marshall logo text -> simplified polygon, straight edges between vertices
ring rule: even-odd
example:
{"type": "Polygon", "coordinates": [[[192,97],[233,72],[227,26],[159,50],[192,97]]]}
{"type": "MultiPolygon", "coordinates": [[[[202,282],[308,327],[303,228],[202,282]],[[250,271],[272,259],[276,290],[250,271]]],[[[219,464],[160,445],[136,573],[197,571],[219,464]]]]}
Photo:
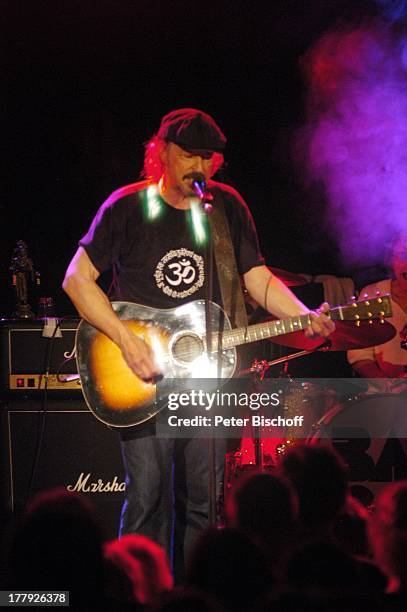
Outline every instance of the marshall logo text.
{"type": "Polygon", "coordinates": [[[125,492],[125,482],[119,482],[117,476],[114,477],[113,481],[104,482],[101,478],[94,482],[91,481],[91,473],[86,474],[82,472],[79,477],[75,485],[67,485],[66,487],[68,491],[72,491],[88,493],[108,493],[125,492]]]}

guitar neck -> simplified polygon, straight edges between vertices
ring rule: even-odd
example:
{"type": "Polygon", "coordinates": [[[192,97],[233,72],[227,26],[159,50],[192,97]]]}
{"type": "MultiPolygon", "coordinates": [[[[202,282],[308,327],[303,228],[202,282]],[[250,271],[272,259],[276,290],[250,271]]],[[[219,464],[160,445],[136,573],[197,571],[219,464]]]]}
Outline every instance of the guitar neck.
{"type": "MultiPolygon", "coordinates": [[[[311,319],[310,314],[305,314],[278,320],[274,320],[248,326],[249,327],[238,328],[226,331],[221,334],[221,343],[223,349],[228,349],[253,342],[306,329],[311,323],[311,319]]],[[[341,306],[333,309],[326,313],[332,320],[341,320],[343,319],[341,306]]],[[[218,335],[214,334],[213,343],[213,348],[217,350],[218,335]]]]}

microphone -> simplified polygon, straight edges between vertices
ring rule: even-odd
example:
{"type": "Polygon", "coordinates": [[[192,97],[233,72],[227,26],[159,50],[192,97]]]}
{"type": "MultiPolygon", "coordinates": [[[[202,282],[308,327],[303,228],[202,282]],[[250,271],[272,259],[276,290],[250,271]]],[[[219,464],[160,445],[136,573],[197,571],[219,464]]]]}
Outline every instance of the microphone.
{"type": "Polygon", "coordinates": [[[202,200],[203,199],[205,194],[206,184],[205,178],[203,174],[198,172],[195,172],[190,174],[190,178],[192,179],[192,188],[197,197],[202,200]]]}
{"type": "Polygon", "coordinates": [[[204,175],[201,173],[195,172],[190,175],[192,182],[192,188],[196,196],[200,199],[202,208],[206,214],[212,213],[213,209],[213,195],[206,191],[206,181],[204,175]]]}

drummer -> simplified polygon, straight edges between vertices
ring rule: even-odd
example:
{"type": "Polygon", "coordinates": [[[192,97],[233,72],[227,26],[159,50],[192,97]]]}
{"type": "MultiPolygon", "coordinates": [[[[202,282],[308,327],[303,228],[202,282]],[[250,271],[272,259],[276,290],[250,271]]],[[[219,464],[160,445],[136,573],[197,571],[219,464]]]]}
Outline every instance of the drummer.
{"type": "Polygon", "coordinates": [[[391,265],[393,272],[393,277],[368,285],[361,290],[361,295],[374,296],[378,292],[390,295],[393,316],[387,320],[396,328],[397,332],[394,338],[380,345],[367,348],[347,351],[347,357],[349,362],[359,375],[370,379],[376,390],[384,392],[407,390],[407,234],[403,234],[396,239],[392,246],[391,259],[391,265]],[[389,379],[406,378],[406,381],[396,381],[389,379]]]}

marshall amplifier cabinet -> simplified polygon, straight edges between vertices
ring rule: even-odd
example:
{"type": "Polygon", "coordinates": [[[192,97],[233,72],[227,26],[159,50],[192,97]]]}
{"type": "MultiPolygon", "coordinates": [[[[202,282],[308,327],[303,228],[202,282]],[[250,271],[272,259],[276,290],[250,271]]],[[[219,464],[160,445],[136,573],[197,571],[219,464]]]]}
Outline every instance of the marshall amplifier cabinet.
{"type": "Polygon", "coordinates": [[[51,392],[64,392],[80,397],[81,388],[77,370],[74,352],[76,330],[80,319],[62,319],[56,330],[56,319],[26,321],[1,319],[0,324],[0,385],[2,394],[11,393],[16,396],[35,396],[46,387],[51,392]],[[44,375],[48,371],[48,378],[44,375]]]}
{"type": "Polygon", "coordinates": [[[125,481],[118,432],[108,428],[94,417],[85,404],[77,377],[76,361],[73,357],[76,330],[80,320],[61,321],[61,335],[51,338],[43,336],[44,323],[37,321],[1,321],[0,330],[0,517],[0,585],[7,566],[6,553],[14,527],[30,499],[39,492],[59,487],[87,496],[93,503],[106,538],[111,539],[117,536],[121,509],[125,492],[125,481]],[[44,392],[44,373],[49,365],[48,392],[47,398],[44,392]]]}
{"type": "Polygon", "coordinates": [[[125,481],[118,432],[110,429],[95,418],[81,399],[57,397],[49,399],[47,409],[44,414],[41,399],[21,399],[13,397],[1,403],[0,418],[0,514],[3,518],[0,529],[15,522],[21,515],[30,499],[39,492],[58,487],[87,496],[94,506],[106,538],[117,538],[121,509],[125,491],[125,481]]]}

